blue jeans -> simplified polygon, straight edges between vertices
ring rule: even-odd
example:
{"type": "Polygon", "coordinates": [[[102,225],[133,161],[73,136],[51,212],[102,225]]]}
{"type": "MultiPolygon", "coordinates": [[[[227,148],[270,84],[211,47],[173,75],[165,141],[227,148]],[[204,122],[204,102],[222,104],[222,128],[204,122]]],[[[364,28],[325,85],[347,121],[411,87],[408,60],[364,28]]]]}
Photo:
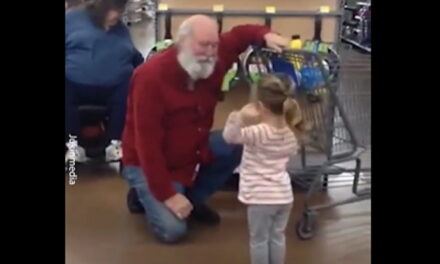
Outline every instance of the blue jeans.
{"type": "MultiPolygon", "coordinates": [[[[199,173],[192,187],[185,189],[185,187],[176,182],[174,184],[176,188],[177,192],[184,194],[192,201],[194,207],[203,204],[210,196],[223,187],[229,177],[233,174],[233,170],[238,166],[241,160],[242,150],[241,146],[227,144],[223,139],[222,135],[222,131],[215,131],[211,133],[209,140],[210,147],[216,159],[211,163],[201,166],[199,173]]],[[[123,171],[123,177],[127,180],[130,187],[135,189],[138,195],[139,199],[145,210],[145,217],[154,235],[161,241],[165,243],[173,243],[178,241],[185,237],[187,233],[187,224],[185,220],[180,220],[161,202],[156,199],[151,192],[143,172],[141,168],[136,166],[126,166],[123,171]]]]}

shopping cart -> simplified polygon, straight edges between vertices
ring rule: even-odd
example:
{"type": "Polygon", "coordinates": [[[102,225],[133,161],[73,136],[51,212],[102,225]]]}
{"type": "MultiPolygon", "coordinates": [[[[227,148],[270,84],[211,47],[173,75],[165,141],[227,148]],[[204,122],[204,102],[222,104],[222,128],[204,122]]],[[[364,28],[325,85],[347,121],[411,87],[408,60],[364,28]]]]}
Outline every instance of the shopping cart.
{"type": "MultiPolygon", "coordinates": [[[[369,186],[371,174],[370,165],[364,166],[370,160],[364,156],[369,153],[370,145],[371,82],[368,60],[364,58],[345,58],[333,52],[330,57],[325,58],[318,54],[300,50],[286,50],[281,54],[277,54],[265,49],[254,49],[253,53],[249,55],[249,65],[245,65],[245,69],[249,69],[251,64],[257,62],[258,73],[273,72],[274,69],[270,62],[275,58],[282,59],[296,65],[296,72],[300,73],[302,68],[313,69],[315,81],[304,85],[304,75],[295,92],[295,97],[302,109],[305,120],[313,125],[309,141],[300,149],[300,159],[292,159],[289,163],[288,168],[293,184],[307,191],[305,199],[303,215],[296,227],[297,235],[302,239],[309,239],[314,236],[318,211],[342,205],[370,199],[370,190],[369,186]],[[315,195],[331,187],[341,186],[340,175],[351,175],[350,184],[353,195],[348,199],[327,204],[311,205],[311,202],[315,195]]],[[[256,94],[255,90],[250,94],[256,94]]],[[[256,89],[254,84],[251,88],[256,89]]]]}

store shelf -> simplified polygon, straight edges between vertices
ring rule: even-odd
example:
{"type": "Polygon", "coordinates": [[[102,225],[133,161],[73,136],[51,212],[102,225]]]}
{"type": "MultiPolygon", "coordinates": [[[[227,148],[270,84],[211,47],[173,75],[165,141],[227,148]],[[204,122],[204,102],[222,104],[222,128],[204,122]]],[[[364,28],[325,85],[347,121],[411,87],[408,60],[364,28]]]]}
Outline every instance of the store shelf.
{"type": "MultiPolygon", "coordinates": [[[[316,16],[329,17],[342,17],[342,12],[332,11],[328,13],[323,13],[316,11],[296,11],[280,10],[275,13],[268,14],[263,10],[225,10],[220,13],[226,16],[244,16],[263,17],[267,16],[276,17],[312,17],[316,16]]],[[[165,11],[161,10],[157,10],[157,14],[163,14],[170,13],[173,15],[190,15],[195,14],[214,15],[219,13],[215,12],[211,9],[178,9],[171,8],[165,11]]]]}
{"type": "Polygon", "coordinates": [[[357,42],[344,37],[341,37],[341,39],[342,41],[352,45],[366,52],[371,53],[371,48],[367,47],[364,46],[357,42]]]}
{"type": "Polygon", "coordinates": [[[371,3],[363,2],[357,2],[357,5],[360,6],[364,6],[368,7],[371,6],[371,3]]]}
{"type": "Polygon", "coordinates": [[[344,6],[345,11],[346,10],[351,11],[353,12],[358,10],[359,8],[360,7],[352,6],[344,6]]]}

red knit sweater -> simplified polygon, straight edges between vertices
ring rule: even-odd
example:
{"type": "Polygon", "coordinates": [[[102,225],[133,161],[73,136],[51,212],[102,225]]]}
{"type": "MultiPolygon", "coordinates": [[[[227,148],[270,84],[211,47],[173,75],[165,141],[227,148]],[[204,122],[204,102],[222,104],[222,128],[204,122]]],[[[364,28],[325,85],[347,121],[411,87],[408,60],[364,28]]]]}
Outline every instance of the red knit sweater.
{"type": "Polygon", "coordinates": [[[156,55],[135,70],[131,81],[126,121],[122,142],[123,152],[123,162],[125,166],[140,166],[147,178],[152,193],[158,200],[163,201],[174,195],[176,191],[171,182],[175,181],[181,183],[185,186],[191,186],[194,179],[197,164],[207,163],[213,158],[208,145],[209,132],[212,126],[215,107],[221,94],[221,86],[224,75],[237,59],[239,54],[245,51],[249,45],[259,45],[264,43],[264,35],[270,31],[267,27],[252,25],[236,27],[220,36],[219,57],[214,72],[208,79],[197,81],[194,85],[194,91],[188,90],[189,77],[177,61],[177,49],[172,47],[156,55]]]}

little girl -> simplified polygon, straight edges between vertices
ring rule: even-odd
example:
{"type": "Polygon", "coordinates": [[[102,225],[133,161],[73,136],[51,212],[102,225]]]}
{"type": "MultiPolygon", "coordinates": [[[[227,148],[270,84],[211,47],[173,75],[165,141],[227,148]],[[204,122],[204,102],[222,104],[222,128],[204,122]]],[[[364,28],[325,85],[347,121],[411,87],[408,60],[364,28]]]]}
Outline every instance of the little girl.
{"type": "Polygon", "coordinates": [[[285,264],[285,232],[293,202],[293,196],[289,174],[286,170],[286,165],[290,157],[297,152],[299,147],[298,138],[302,138],[300,134],[304,132],[301,112],[298,103],[289,95],[292,85],[274,75],[263,75],[258,84],[258,102],[246,105],[238,112],[232,112],[227,119],[223,134],[225,141],[232,144],[244,144],[244,150],[240,169],[239,200],[248,206],[247,210],[250,238],[251,264],[285,264]]]}

